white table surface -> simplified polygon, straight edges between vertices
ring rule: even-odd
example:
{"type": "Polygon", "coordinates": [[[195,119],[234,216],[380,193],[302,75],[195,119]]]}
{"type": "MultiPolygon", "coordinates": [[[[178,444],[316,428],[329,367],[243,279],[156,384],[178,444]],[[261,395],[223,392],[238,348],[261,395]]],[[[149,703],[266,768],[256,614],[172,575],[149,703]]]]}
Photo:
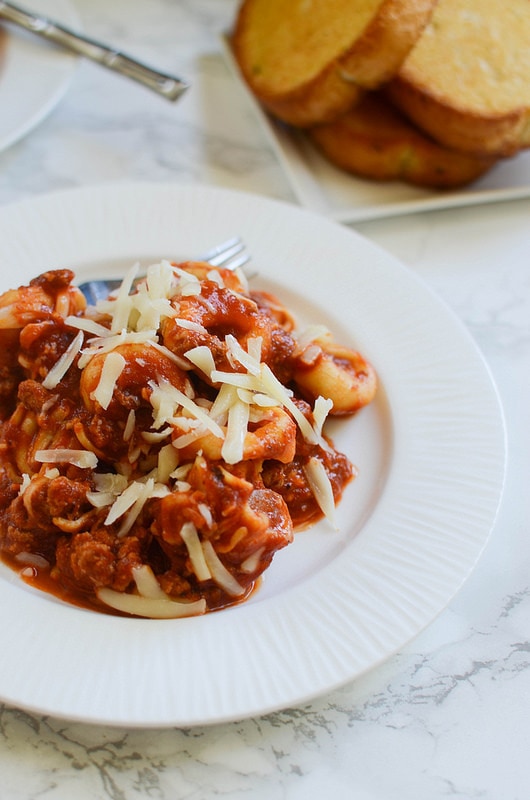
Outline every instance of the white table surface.
{"type": "MultiPolygon", "coordinates": [[[[0,800],[80,800],[138,798],[251,798],[267,800],[351,800],[524,800],[530,796],[530,493],[527,486],[530,473],[530,199],[412,215],[356,224],[356,230],[396,255],[427,282],[461,318],[483,352],[497,384],[506,415],[509,455],[505,494],[492,537],[473,574],[447,609],[412,643],[365,677],[311,703],[254,719],[205,728],[144,731],[98,727],[37,716],[12,707],[0,706],[0,800]]],[[[133,179],[220,185],[294,202],[283,172],[222,59],[217,36],[231,24],[235,0],[72,0],[88,34],[108,41],[146,61],[190,78],[194,88],[174,105],[94,65],[81,63],[70,89],[54,112],[33,132],[0,155],[0,200],[3,204],[62,188],[133,179]]]]}

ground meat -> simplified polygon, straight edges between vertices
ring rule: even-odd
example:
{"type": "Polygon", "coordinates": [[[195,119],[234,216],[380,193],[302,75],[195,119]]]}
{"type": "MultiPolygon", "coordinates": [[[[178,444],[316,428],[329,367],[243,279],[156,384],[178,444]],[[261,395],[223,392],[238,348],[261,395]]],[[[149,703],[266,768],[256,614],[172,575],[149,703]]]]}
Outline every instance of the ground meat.
{"type": "Polygon", "coordinates": [[[308,483],[304,470],[304,466],[312,455],[316,455],[323,463],[332,486],[335,502],[339,501],[345,486],[353,477],[354,473],[353,468],[346,456],[333,450],[327,451],[318,446],[313,446],[300,442],[297,447],[297,453],[291,464],[285,465],[271,461],[264,464],[262,476],[265,485],[281,495],[287,504],[295,528],[303,527],[321,518],[323,514],[308,483]]]}
{"type": "Polygon", "coordinates": [[[36,528],[34,523],[29,520],[28,515],[21,497],[17,497],[0,513],[0,543],[2,552],[11,556],[26,552],[38,554],[44,557],[48,562],[53,563],[55,556],[55,549],[58,532],[54,526],[49,526],[45,528],[44,524],[36,528]]]}
{"type": "Polygon", "coordinates": [[[56,556],[56,565],[53,571],[55,578],[65,586],[72,586],[78,590],[91,592],[100,587],[108,587],[118,591],[125,591],[132,583],[132,569],[142,563],[141,552],[142,546],[138,536],[128,536],[119,540],[115,534],[105,529],[94,530],[81,533],[68,537],[62,537],[57,541],[56,556]]]}

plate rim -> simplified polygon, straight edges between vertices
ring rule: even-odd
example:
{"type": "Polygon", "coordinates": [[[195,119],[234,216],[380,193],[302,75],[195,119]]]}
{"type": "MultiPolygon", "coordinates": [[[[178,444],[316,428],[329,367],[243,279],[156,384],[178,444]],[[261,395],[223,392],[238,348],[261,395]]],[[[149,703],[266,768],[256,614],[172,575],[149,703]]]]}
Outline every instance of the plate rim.
{"type": "MultiPolygon", "coordinates": [[[[143,728],[206,724],[231,721],[306,702],[358,677],[388,658],[426,627],[447,605],[468,578],[490,537],[501,501],[506,465],[506,432],[501,404],[490,370],[477,345],[463,324],[417,275],[396,259],[357,233],[313,213],[284,202],[229,189],[162,183],[127,182],[62,190],[21,200],[0,208],[0,232],[7,229],[11,236],[22,236],[28,218],[36,224],[36,236],[47,230],[46,249],[56,247],[53,238],[60,228],[49,228],[49,215],[62,210],[65,218],[75,222],[67,237],[69,252],[85,234],[80,212],[93,208],[91,225],[108,225],[105,215],[113,207],[117,216],[124,215],[129,231],[138,211],[153,213],[173,201],[178,209],[186,206],[216,208],[221,218],[226,213],[235,219],[243,212],[261,213],[285,227],[291,225],[298,233],[309,228],[323,234],[329,248],[335,243],[337,258],[342,248],[373,256],[372,268],[378,278],[401,284],[425,301],[428,311],[436,310],[453,343],[462,343],[480,375],[481,388],[486,387],[488,407],[497,411],[488,434],[493,440],[487,444],[495,447],[498,463],[487,479],[494,496],[490,497],[486,518],[480,521],[475,540],[469,541],[461,574],[448,591],[442,588],[444,602],[441,608],[437,595],[419,627],[417,621],[418,612],[410,598],[406,598],[406,620],[396,620],[396,625],[408,634],[404,637],[400,632],[386,648],[377,640],[385,637],[385,621],[378,618],[366,646],[368,652],[374,652],[374,660],[356,671],[325,663],[325,657],[320,653],[305,678],[295,682],[287,676],[280,688],[278,676],[272,686],[274,697],[270,698],[270,686],[244,686],[244,696],[232,714],[226,705],[226,687],[215,682],[206,698],[206,705],[199,711],[183,709],[178,697],[172,696],[173,709],[168,715],[159,710],[150,717],[137,699],[129,706],[118,704],[104,713],[92,711],[92,698],[86,697],[87,687],[79,690],[76,710],[61,706],[56,697],[46,702],[35,702],[41,686],[33,687],[32,697],[14,696],[0,687],[0,695],[5,701],[42,713],[85,722],[143,728]],[[99,204],[99,211],[94,212],[94,203],[99,204]]],[[[153,664],[166,677],[168,664],[187,670],[182,654],[165,637],[169,624],[156,622],[148,628],[143,621],[129,621],[131,631],[140,632],[142,639],[156,644],[158,631],[166,667],[153,664]]],[[[282,652],[279,642],[270,635],[268,645],[274,653],[275,666],[284,665],[286,658],[311,653],[314,657],[314,632],[305,629],[296,643],[281,639],[288,652],[282,652]]],[[[256,616],[256,606],[237,607],[238,625],[250,626],[257,615],[262,622],[265,604],[269,623],[283,630],[289,627],[281,615],[281,602],[264,603],[256,616]]],[[[102,620],[99,615],[84,616],[85,634],[91,641],[102,642],[119,628],[114,618],[102,620]]],[[[300,613],[300,620],[309,627],[308,614],[316,609],[302,596],[307,587],[307,583],[287,589],[288,600],[300,613]]],[[[369,537],[377,526],[386,524],[393,490],[384,494],[363,529],[369,537]]],[[[318,575],[325,589],[339,579],[346,594],[354,591],[345,584],[344,566],[338,571],[332,563],[318,575]]],[[[225,670],[230,660],[230,648],[238,644],[238,634],[223,622],[224,651],[218,655],[225,670]]],[[[339,631],[330,631],[338,658],[355,658],[350,629],[348,642],[339,641],[339,631]]],[[[355,558],[364,559],[375,576],[380,567],[370,549],[360,539],[355,558]]],[[[55,615],[71,630],[78,618],[78,609],[55,607],[55,615]]],[[[200,623],[204,629],[200,636],[215,636],[216,615],[207,615],[200,623]]],[[[182,637],[194,641],[197,634],[194,620],[181,620],[182,637]]],[[[399,535],[406,538],[401,526],[407,523],[407,509],[402,509],[393,521],[399,535]]],[[[393,412],[396,418],[406,411],[407,395],[402,389],[393,412]]],[[[14,597],[17,593],[16,580],[0,585],[0,592],[14,597]]],[[[248,226],[254,237],[266,235],[259,230],[259,222],[249,218],[248,226]]],[[[32,257],[32,246],[19,243],[19,251],[25,259],[32,257]]],[[[27,595],[21,605],[35,613],[36,603],[27,595]]],[[[128,642],[135,659],[142,657],[138,643],[128,642]]],[[[78,654],[70,653],[69,660],[83,670],[78,654]]],[[[6,655],[0,659],[0,676],[5,670],[6,655]]],[[[249,664],[258,668],[255,655],[249,654],[249,664]]],[[[40,603],[37,615],[46,615],[43,609],[48,604],[40,603]]],[[[367,283],[367,294],[374,288],[373,277],[367,283]]],[[[92,244],[95,251],[107,245],[92,244]]],[[[396,385],[394,377],[388,378],[390,385],[396,385]]],[[[397,585],[396,592],[404,592],[403,587],[397,585]]],[[[248,682],[248,676],[243,672],[241,677],[248,682]]],[[[233,616],[235,609],[224,613],[233,616]]],[[[252,642],[258,650],[260,642],[252,642]]],[[[55,643],[55,654],[60,651],[55,643]]],[[[395,481],[395,471],[390,474],[395,481]]],[[[421,315],[424,326],[426,317],[421,315]]]]}
{"type": "MultiPolygon", "coordinates": [[[[29,134],[45,120],[64,97],[72,84],[79,62],[79,57],[64,50],[59,53],[54,52],[54,58],[60,57],[66,69],[56,76],[45,94],[37,99],[32,110],[24,120],[18,120],[12,129],[0,130],[0,153],[6,150],[29,134]]],[[[61,15],[61,22],[81,31],[81,22],[77,11],[68,0],[52,0],[51,5],[49,0],[29,0],[24,5],[30,11],[49,14],[57,18],[61,15]]],[[[5,23],[5,40],[3,46],[7,55],[13,50],[17,51],[19,47],[17,36],[12,34],[16,27],[9,23],[5,23]]],[[[6,66],[4,62],[0,69],[0,95],[16,93],[18,76],[11,77],[11,84],[6,89],[3,77],[3,73],[6,66]]],[[[42,50],[40,50],[36,63],[27,65],[29,70],[38,67],[42,70],[42,50]]],[[[43,48],[43,43],[35,38],[36,46],[43,48]]],[[[31,36],[23,32],[24,37],[31,36]]]]}

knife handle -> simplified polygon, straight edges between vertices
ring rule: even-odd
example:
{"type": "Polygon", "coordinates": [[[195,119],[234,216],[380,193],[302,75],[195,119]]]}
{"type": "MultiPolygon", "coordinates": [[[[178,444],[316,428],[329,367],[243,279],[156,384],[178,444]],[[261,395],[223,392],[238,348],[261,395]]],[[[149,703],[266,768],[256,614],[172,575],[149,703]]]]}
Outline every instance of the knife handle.
{"type": "Polygon", "coordinates": [[[177,100],[189,86],[186,82],[179,78],[157,71],[119,51],[93,39],[77,33],[55,21],[41,15],[35,14],[4,0],[0,0],[0,18],[19,26],[58,45],[139,83],[172,101],[177,100]]]}

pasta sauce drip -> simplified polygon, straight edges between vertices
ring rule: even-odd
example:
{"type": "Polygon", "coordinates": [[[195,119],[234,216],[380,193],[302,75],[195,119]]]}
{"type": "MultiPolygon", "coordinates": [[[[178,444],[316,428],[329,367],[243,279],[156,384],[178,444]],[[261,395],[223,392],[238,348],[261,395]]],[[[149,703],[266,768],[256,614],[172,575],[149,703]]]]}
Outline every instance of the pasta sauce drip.
{"type": "Polygon", "coordinates": [[[271,294],[250,292],[243,276],[199,261],[150,265],[145,279],[132,288],[134,273],[127,275],[118,293],[88,309],[70,270],[49,271],[0,297],[0,551],[4,560],[28,582],[69,602],[108,613],[171,618],[201,614],[241,602],[251,594],[276,553],[293,541],[295,531],[331,514],[355,470],[323,434],[327,414],[352,414],[371,401],[377,384],[372,367],[357,353],[338,346],[320,327],[315,335],[298,335],[291,314],[271,294]]]}

